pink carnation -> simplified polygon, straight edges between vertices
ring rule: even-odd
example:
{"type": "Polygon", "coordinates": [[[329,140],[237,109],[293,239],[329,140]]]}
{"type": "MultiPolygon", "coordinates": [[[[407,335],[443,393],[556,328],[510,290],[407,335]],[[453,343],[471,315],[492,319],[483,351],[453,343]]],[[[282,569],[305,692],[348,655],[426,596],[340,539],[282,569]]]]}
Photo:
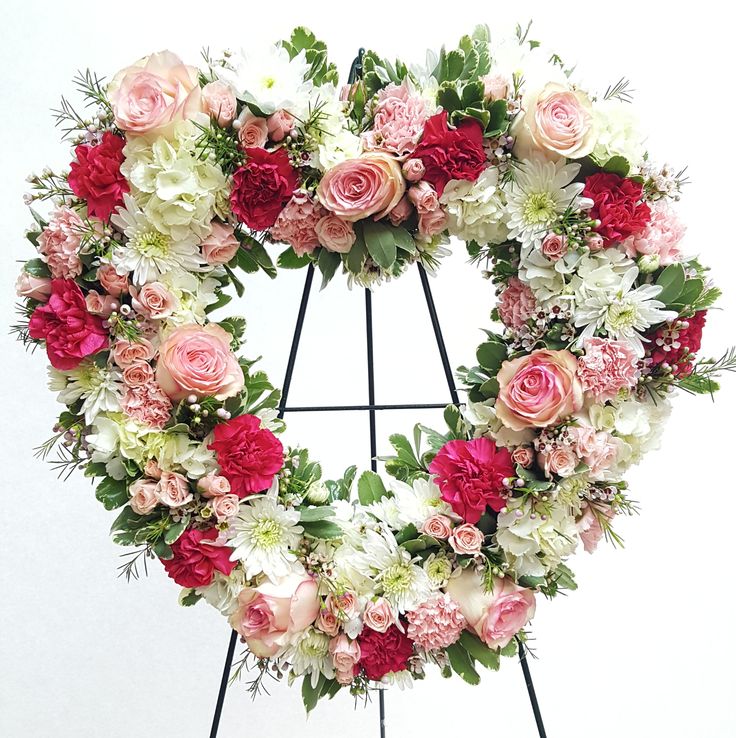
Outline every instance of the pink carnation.
{"type": "Polygon", "coordinates": [[[687,229],[680,221],[674,212],[662,201],[651,208],[651,219],[641,232],[631,236],[623,242],[623,247],[628,257],[634,258],[638,255],[659,255],[659,266],[666,266],[682,259],[682,255],[679,249],[679,244],[687,229]]]}
{"type": "Polygon", "coordinates": [[[515,330],[521,329],[529,318],[533,316],[537,309],[536,301],[530,287],[517,277],[511,277],[508,281],[507,286],[500,295],[498,306],[499,316],[504,325],[515,330]]]}
{"type": "Polygon", "coordinates": [[[327,214],[324,208],[304,193],[296,192],[280,213],[270,231],[271,236],[276,240],[288,243],[299,257],[312,252],[320,243],[316,230],[317,225],[321,218],[327,214]]]}
{"type": "Polygon", "coordinates": [[[399,159],[403,159],[413,152],[422,134],[425,122],[429,116],[426,99],[410,93],[406,80],[400,85],[391,84],[379,91],[372,128],[362,135],[364,145],[366,149],[383,151],[396,155],[399,159]]]}
{"type": "Polygon", "coordinates": [[[632,388],[636,385],[639,374],[637,355],[628,342],[594,337],[586,339],[584,343],[585,354],[578,358],[577,375],[585,391],[590,392],[598,403],[613,399],[621,389],[632,388]]]}
{"type": "Polygon", "coordinates": [[[461,611],[459,606],[449,595],[438,593],[422,604],[414,611],[407,612],[406,617],[408,622],[407,631],[409,638],[425,650],[430,651],[446,648],[458,640],[467,622],[461,611]]]}
{"type": "Polygon", "coordinates": [[[126,415],[145,425],[158,429],[163,428],[170,418],[172,407],[171,401],[154,380],[145,385],[133,386],[128,387],[121,401],[121,408],[126,415]]]}
{"type": "Polygon", "coordinates": [[[49,267],[53,278],[58,279],[73,279],[82,273],[82,265],[78,253],[85,228],[83,222],[74,211],[67,207],[63,207],[53,212],[48,224],[39,236],[39,249],[49,267]]]}
{"type": "Polygon", "coordinates": [[[573,442],[575,454],[589,467],[588,473],[591,479],[595,481],[606,479],[609,468],[615,463],[618,456],[619,448],[618,441],[606,431],[596,431],[591,425],[579,424],[569,428],[568,433],[573,442]]]}

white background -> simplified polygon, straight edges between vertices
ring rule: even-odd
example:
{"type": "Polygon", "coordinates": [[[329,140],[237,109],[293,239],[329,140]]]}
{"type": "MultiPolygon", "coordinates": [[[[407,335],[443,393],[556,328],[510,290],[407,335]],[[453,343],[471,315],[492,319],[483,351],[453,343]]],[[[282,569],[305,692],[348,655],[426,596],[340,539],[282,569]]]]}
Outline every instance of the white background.
{"type": "MultiPolygon", "coordinates": [[[[534,17],[534,33],[578,66],[590,87],[601,91],[624,75],[631,78],[655,159],[688,166],[692,181],[681,208],[689,227],[688,252],[701,252],[727,294],[707,325],[704,352],[718,355],[734,340],[736,311],[733,192],[735,171],[731,17],[707,1],[683,9],[651,3],[446,3],[432,11],[428,3],[156,3],[140,0],[115,3],[5,2],[0,34],[3,260],[0,316],[11,322],[16,261],[32,256],[22,234],[29,220],[21,200],[26,174],[47,164],[61,169],[70,160],[48,113],[77,69],[88,67],[108,75],[146,53],[168,47],[196,65],[201,46],[217,49],[284,37],[293,25],[306,24],[328,42],[332,57],[345,72],[360,44],[387,54],[421,60],[424,48],[453,43],[477,22],[488,22],[496,33],[534,17]]],[[[9,738],[59,736],[170,736],[200,738],[207,735],[230,629],[217,612],[202,604],[187,611],[176,605],[177,589],[155,563],[150,578],[129,584],[115,577],[119,553],[106,532],[113,517],[96,502],[88,482],[77,475],[64,484],[30,450],[48,436],[59,408],[45,386],[45,357],[27,355],[4,334],[0,370],[3,390],[0,543],[0,735],[9,738]]],[[[715,405],[707,398],[680,397],[661,450],[629,475],[634,497],[642,503],[642,516],[620,524],[628,545],[622,552],[603,547],[595,556],[579,555],[573,563],[581,589],[538,608],[533,630],[537,659],[531,665],[550,738],[634,736],[735,736],[732,669],[736,655],[733,543],[733,421],[736,376],[731,376],[715,405]]],[[[388,735],[467,734],[525,738],[536,734],[518,662],[506,660],[500,673],[488,673],[477,689],[433,675],[410,691],[388,693],[388,735]]],[[[295,404],[365,402],[363,295],[336,279],[326,292],[312,295],[291,401],[295,404]]],[[[374,294],[378,402],[438,402],[448,397],[415,272],[374,294]]],[[[252,704],[239,685],[228,694],[220,738],[285,735],[377,735],[377,706],[354,710],[348,695],[320,706],[306,723],[297,690],[278,687],[252,704]]],[[[247,354],[264,356],[263,365],[277,384],[282,378],[304,272],[249,278],[246,297],[231,310],[249,316],[247,354]]],[[[489,287],[466,262],[460,244],[433,286],[453,365],[471,361],[492,304],[489,287]]],[[[352,462],[368,465],[367,417],[291,416],[289,439],[307,444],[333,475],[352,462]]],[[[381,444],[391,431],[409,432],[414,421],[438,421],[438,414],[393,414],[379,418],[381,444]]]]}

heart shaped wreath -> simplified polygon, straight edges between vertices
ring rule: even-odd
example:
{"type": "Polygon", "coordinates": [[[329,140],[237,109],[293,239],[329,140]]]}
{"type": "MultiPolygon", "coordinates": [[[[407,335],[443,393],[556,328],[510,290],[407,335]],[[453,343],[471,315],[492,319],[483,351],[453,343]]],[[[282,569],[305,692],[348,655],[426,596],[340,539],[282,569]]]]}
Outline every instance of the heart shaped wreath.
{"type": "Polygon", "coordinates": [[[100,479],[95,495],[109,509],[122,508],[111,529],[116,543],[139,547],[122,569],[137,577],[137,563],[155,556],[179,586],[184,606],[204,599],[223,613],[247,644],[246,658],[264,672],[300,678],[307,708],[344,686],[363,694],[375,680],[403,682],[422,677],[428,663],[477,684],[477,663],[494,669],[523,642],[538,592],[548,597],[576,586],[565,560],[580,546],[592,553],[602,536],[618,544],[614,519],[635,510],[622,475],[658,442],[674,389],[712,394],[716,372],[735,368],[733,351],[718,361],[696,359],[707,309],[719,295],[702,264],[680,251],[684,229],[668,203],[679,199],[683,176],[650,163],[622,81],[597,96],[577,87],[559,57],[540,51],[521,29],[511,42],[491,46],[485,27],[415,67],[366,53],[358,80],[340,90],[324,44],[302,27],[264,53],[225,54],[197,69],[168,51],[153,54],[118,72],[107,85],[88,71],[76,80],[91,113],[81,114],[64,98],[56,117],[75,147],[69,172],[32,175],[28,203],[54,203],[27,236],[40,255],[25,264],[17,286],[23,301],[18,332],[25,344],[45,346],[50,362],[50,386],[65,407],[43,455],[59,443],[61,469],[100,479]],[[463,240],[499,295],[492,317],[504,324],[477,348],[477,365],[458,370],[469,392],[467,405],[446,408],[444,433],[417,426],[413,439],[391,436],[395,456],[383,459],[390,482],[370,471],[325,481],[306,449],[282,447],[279,394],[252,362],[235,357],[245,332],[242,318],[209,316],[243,288],[235,271],[278,273],[264,245],[282,241],[281,268],[316,265],[326,285],[340,268],[350,283],[373,287],[417,262],[433,272],[448,252],[449,235],[463,240]]]}

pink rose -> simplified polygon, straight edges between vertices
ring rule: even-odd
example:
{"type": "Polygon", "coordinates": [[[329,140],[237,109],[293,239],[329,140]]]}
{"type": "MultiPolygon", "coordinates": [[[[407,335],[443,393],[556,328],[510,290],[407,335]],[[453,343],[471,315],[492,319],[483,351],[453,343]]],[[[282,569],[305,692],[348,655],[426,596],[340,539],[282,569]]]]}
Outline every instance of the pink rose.
{"type": "Polygon", "coordinates": [[[591,233],[586,236],[585,242],[591,252],[596,252],[601,250],[604,248],[605,244],[603,237],[597,233],[591,233]]]}
{"type": "Polygon", "coordinates": [[[187,479],[183,475],[173,472],[163,471],[160,478],[157,483],[155,493],[159,502],[171,508],[178,508],[190,502],[193,498],[187,479]]]}
{"type": "Polygon", "coordinates": [[[537,311],[537,306],[535,298],[529,286],[516,277],[510,277],[507,284],[500,296],[498,306],[499,316],[504,325],[517,331],[521,329],[526,323],[537,311]]]}
{"type": "Polygon", "coordinates": [[[246,107],[235,122],[234,126],[237,130],[239,143],[243,149],[252,147],[263,148],[267,142],[268,132],[268,127],[266,119],[261,117],[256,116],[246,107]]]}
{"type": "Polygon", "coordinates": [[[359,602],[354,592],[346,591],[340,594],[331,594],[327,596],[325,603],[340,620],[349,620],[357,616],[359,612],[359,602]]]}
{"type": "Polygon", "coordinates": [[[207,83],[202,89],[202,99],[204,112],[208,114],[217,121],[218,125],[224,128],[230,125],[233,121],[236,115],[236,99],[233,91],[230,85],[219,80],[207,83]]]}
{"type": "Polygon", "coordinates": [[[356,236],[352,223],[344,220],[335,215],[329,214],[320,218],[315,227],[315,231],[320,244],[326,249],[337,253],[348,253],[351,249],[356,240],[356,236]]]}
{"type": "Polygon", "coordinates": [[[201,478],[197,482],[197,488],[204,497],[212,498],[229,494],[231,490],[231,486],[229,480],[225,477],[212,472],[201,478]]]}
{"type": "Polygon", "coordinates": [[[202,110],[202,100],[197,67],[184,65],[180,58],[169,51],[163,51],[144,58],[117,73],[108,87],[108,95],[113,109],[116,125],[122,130],[133,133],[142,134],[161,128],[175,120],[190,118],[202,110]]]}
{"type": "Polygon", "coordinates": [[[409,198],[416,208],[419,214],[431,212],[440,209],[440,204],[437,194],[432,185],[425,181],[421,181],[409,188],[408,193],[409,198]]]}
{"type": "Polygon", "coordinates": [[[392,209],[388,215],[390,221],[393,226],[398,226],[406,220],[412,215],[413,211],[411,203],[406,195],[404,195],[395,207],[392,209]]]}
{"type": "Polygon", "coordinates": [[[446,515],[436,514],[428,518],[422,525],[421,532],[438,540],[444,540],[448,539],[452,532],[452,521],[446,515]]]}
{"type": "Polygon", "coordinates": [[[97,279],[105,290],[110,294],[117,297],[123,292],[127,292],[129,287],[128,282],[128,273],[120,275],[111,264],[102,264],[97,271],[97,279]]]}
{"type": "Polygon", "coordinates": [[[601,403],[615,398],[621,390],[629,390],[635,387],[640,376],[639,361],[635,351],[629,342],[593,337],[584,341],[585,354],[578,359],[577,375],[585,392],[590,392],[596,402],[601,403]]]}
{"type": "Polygon", "coordinates": [[[392,624],[396,623],[396,618],[389,604],[382,596],[376,600],[368,603],[363,614],[363,621],[366,626],[378,632],[385,633],[392,624]]]}
{"type": "Polygon", "coordinates": [[[480,575],[471,569],[464,569],[459,577],[450,578],[447,588],[448,594],[458,603],[470,629],[490,648],[504,648],[512,639],[533,617],[535,610],[535,596],[533,591],[519,586],[508,578],[494,578],[492,592],[486,592],[480,575]]]}
{"type": "Polygon", "coordinates": [[[53,212],[47,225],[38,237],[39,251],[48,265],[53,279],[73,279],[81,274],[83,266],[79,256],[79,251],[86,228],[80,217],[71,208],[63,207],[53,212]]]}
{"type": "Polygon", "coordinates": [[[221,400],[237,395],[243,387],[244,381],[242,370],[235,355],[230,348],[231,335],[218,325],[210,324],[203,327],[195,324],[188,324],[175,329],[161,345],[156,371],[156,380],[166,394],[174,401],[179,401],[192,394],[200,398],[208,396],[221,400]]]}
{"type": "Polygon", "coordinates": [[[399,163],[393,157],[379,152],[362,154],[359,158],[349,159],[326,171],[317,188],[317,194],[322,204],[330,211],[346,220],[353,222],[372,216],[379,219],[388,214],[399,202],[405,191],[405,184],[399,163]]]}
{"type": "Polygon", "coordinates": [[[462,555],[474,555],[480,553],[481,548],[484,541],[484,534],[474,525],[466,523],[455,528],[449,538],[448,541],[455,553],[462,555]]]}
{"type": "Polygon", "coordinates": [[[568,477],[573,475],[579,462],[578,458],[571,448],[567,446],[555,446],[548,451],[546,450],[539,453],[539,463],[544,469],[548,476],[552,473],[562,477],[568,477]]]}
{"type": "Polygon", "coordinates": [[[149,477],[155,480],[161,479],[162,471],[156,459],[149,459],[146,463],[144,469],[144,474],[149,477]]]}
{"type": "Polygon", "coordinates": [[[499,74],[491,74],[481,77],[484,87],[484,99],[492,101],[506,99],[509,93],[510,84],[507,78],[499,74]]]}
{"type": "Polygon", "coordinates": [[[49,278],[32,276],[23,270],[18,277],[16,284],[16,293],[19,297],[31,299],[41,302],[46,302],[51,292],[51,281],[49,278]]]}
{"type": "Polygon", "coordinates": [[[238,514],[239,506],[239,498],[232,493],[213,497],[210,503],[213,512],[218,522],[224,522],[234,517],[238,514]]]}
{"type": "Polygon", "coordinates": [[[258,658],[272,657],[281,652],[291,643],[294,637],[302,632],[317,619],[320,605],[317,583],[309,576],[298,575],[293,573],[274,582],[267,580],[255,588],[247,587],[239,595],[237,608],[230,619],[231,626],[245,639],[251,652],[258,658]]]}
{"type": "Polygon", "coordinates": [[[295,119],[290,113],[285,110],[278,110],[268,117],[267,124],[268,135],[271,140],[277,143],[282,141],[291,131],[295,123],[295,119]]]}
{"type": "Polygon", "coordinates": [[[152,511],[158,503],[158,499],[156,495],[156,491],[157,481],[150,479],[141,478],[134,481],[129,487],[130,499],[130,506],[134,512],[140,515],[146,515],[152,511]]]}
{"type": "Polygon", "coordinates": [[[338,633],[340,624],[335,614],[328,607],[321,607],[318,618],[315,626],[328,635],[334,636],[338,633]]]}
{"type": "Polygon", "coordinates": [[[123,380],[127,387],[141,387],[150,384],[154,379],[154,371],[148,362],[136,361],[126,367],[123,372],[123,380]]]}
{"type": "Polygon", "coordinates": [[[295,192],[277,217],[273,226],[270,230],[271,237],[275,240],[288,243],[298,256],[313,252],[319,245],[319,239],[316,229],[318,222],[327,213],[321,205],[304,192],[295,192]]]}
{"type": "Polygon", "coordinates": [[[151,282],[144,285],[138,290],[131,286],[132,305],[137,313],[154,320],[161,320],[170,317],[178,306],[178,300],[169,290],[166,286],[159,282],[151,282]]]}
{"type": "Polygon", "coordinates": [[[405,161],[402,166],[402,171],[406,179],[410,182],[417,182],[421,180],[425,173],[426,169],[422,159],[412,158],[405,161]]]}
{"type": "Polygon", "coordinates": [[[544,238],[541,246],[543,255],[553,261],[557,261],[566,255],[568,251],[568,240],[566,236],[550,232],[544,238]]]}
{"type": "Polygon", "coordinates": [[[90,290],[85,297],[88,311],[91,313],[107,317],[118,308],[119,304],[114,296],[106,294],[101,294],[96,290],[90,290]]]}
{"type": "Polygon", "coordinates": [[[330,641],[329,650],[336,672],[336,680],[343,685],[349,685],[353,680],[357,671],[357,665],[360,660],[361,652],[359,644],[357,640],[350,640],[343,634],[335,637],[330,641]]]}
{"type": "Polygon", "coordinates": [[[497,375],[500,390],[495,406],[497,418],[510,429],[518,431],[531,427],[546,427],[579,410],[583,403],[583,390],[576,376],[577,361],[574,355],[566,350],[556,350],[538,349],[527,355],[503,363],[497,375]]]}
{"type": "Polygon", "coordinates": [[[441,208],[421,213],[418,220],[418,228],[420,235],[426,238],[430,238],[444,231],[447,226],[448,220],[448,214],[441,208]]]}
{"type": "Polygon", "coordinates": [[[513,462],[525,468],[530,468],[534,460],[534,454],[530,447],[516,447],[512,453],[511,456],[513,462]]]}
{"type": "Polygon", "coordinates": [[[234,230],[231,225],[214,220],[211,224],[211,232],[200,244],[202,254],[206,262],[211,265],[216,265],[225,264],[231,261],[237,253],[240,246],[240,243],[234,234],[234,230]]]}
{"type": "Polygon", "coordinates": [[[149,361],[155,356],[155,351],[149,339],[141,338],[134,342],[128,341],[124,339],[118,339],[115,343],[112,349],[112,356],[113,360],[119,367],[124,368],[137,361],[149,361]]]}

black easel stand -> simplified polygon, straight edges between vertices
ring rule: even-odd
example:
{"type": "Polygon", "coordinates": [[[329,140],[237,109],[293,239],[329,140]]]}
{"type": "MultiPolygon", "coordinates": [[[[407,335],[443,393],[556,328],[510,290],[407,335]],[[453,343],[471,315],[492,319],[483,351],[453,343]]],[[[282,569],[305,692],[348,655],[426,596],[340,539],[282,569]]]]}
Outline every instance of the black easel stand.
{"type": "MultiPolygon", "coordinates": [[[[304,406],[288,407],[287,402],[314,275],[314,267],[311,263],[308,268],[284,378],[279,415],[281,419],[286,412],[367,411],[369,416],[370,460],[371,470],[377,471],[377,452],[376,411],[396,409],[443,409],[447,403],[402,404],[386,405],[376,405],[373,343],[372,294],[370,289],[365,289],[366,342],[368,381],[368,405],[304,406]]],[[[459,405],[459,398],[426,271],[422,265],[417,263],[418,270],[452,404],[459,405]]],[[[220,720],[238,636],[234,629],[231,633],[209,738],[217,738],[220,720]]],[[[519,657],[538,732],[540,738],[547,738],[523,643],[517,639],[519,657]]],[[[386,738],[384,689],[379,688],[380,738],[386,738]]],[[[353,82],[361,76],[363,51],[361,48],[351,67],[349,83],[353,82]]]]}

